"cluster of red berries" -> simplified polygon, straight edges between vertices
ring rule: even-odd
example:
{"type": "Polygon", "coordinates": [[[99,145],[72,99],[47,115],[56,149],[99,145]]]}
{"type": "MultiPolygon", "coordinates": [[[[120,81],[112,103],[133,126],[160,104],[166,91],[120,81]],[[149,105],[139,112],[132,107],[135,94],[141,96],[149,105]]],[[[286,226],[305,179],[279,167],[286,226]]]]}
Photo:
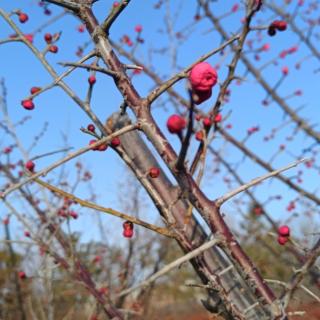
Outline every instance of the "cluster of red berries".
{"type": "MultiPolygon", "coordinates": [[[[91,149],[94,151],[103,151],[107,150],[108,146],[108,145],[109,144],[106,143],[102,144],[91,149]]],[[[95,144],[98,140],[91,140],[89,143],[89,145],[91,145],[95,144]]]]}
{"type": "Polygon", "coordinates": [[[287,225],[283,225],[278,228],[278,243],[281,245],[285,245],[286,243],[289,239],[290,235],[290,229],[287,225]]]}
{"type": "Polygon", "coordinates": [[[280,31],[281,32],[286,30],[287,28],[287,22],[283,20],[275,20],[269,25],[268,30],[268,35],[273,36],[276,34],[276,31],[280,31]]]}
{"type": "Polygon", "coordinates": [[[207,100],[211,97],[212,93],[212,88],[217,82],[218,77],[216,71],[209,63],[205,62],[200,62],[193,66],[189,74],[189,80],[193,94],[194,102],[198,105],[207,100]]]}
{"type": "Polygon", "coordinates": [[[134,227],[133,223],[129,221],[125,221],[123,224],[123,236],[127,238],[131,238],[133,235],[134,227]]]}
{"type": "Polygon", "coordinates": [[[71,207],[75,202],[70,199],[66,198],[65,198],[62,206],[57,212],[58,216],[63,217],[61,218],[73,217],[71,218],[76,219],[78,218],[78,214],[73,210],[71,210],[71,207]]]}

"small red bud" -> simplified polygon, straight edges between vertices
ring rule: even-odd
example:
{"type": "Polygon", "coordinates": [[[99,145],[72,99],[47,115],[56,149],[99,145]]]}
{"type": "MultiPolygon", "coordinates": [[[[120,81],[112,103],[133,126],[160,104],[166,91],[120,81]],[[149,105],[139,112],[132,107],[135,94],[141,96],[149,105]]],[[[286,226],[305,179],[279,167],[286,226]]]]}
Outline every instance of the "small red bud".
{"type": "Polygon", "coordinates": [[[114,147],[118,147],[121,143],[120,138],[118,137],[116,137],[112,139],[111,142],[111,146],[114,147]]]}
{"type": "Polygon", "coordinates": [[[141,33],[143,29],[141,25],[137,25],[135,26],[135,30],[137,33],[141,33]]]}
{"type": "Polygon", "coordinates": [[[204,123],[202,124],[206,127],[212,126],[211,125],[212,123],[210,118],[209,117],[205,117],[202,122],[204,123]]]}
{"type": "Polygon", "coordinates": [[[219,113],[215,116],[214,121],[216,123],[218,123],[222,121],[222,115],[219,113]]]}
{"type": "Polygon", "coordinates": [[[52,45],[49,47],[49,51],[52,53],[57,53],[58,51],[58,46],[54,45],[52,45]]]}
{"type": "Polygon", "coordinates": [[[289,237],[290,235],[290,230],[289,226],[285,225],[282,225],[284,226],[280,226],[278,229],[278,232],[279,236],[285,237],[289,237]]]}
{"type": "Polygon", "coordinates": [[[279,236],[278,239],[278,243],[281,245],[285,245],[288,240],[288,238],[287,237],[279,236]]]}
{"type": "Polygon", "coordinates": [[[170,116],[167,121],[167,127],[170,133],[177,133],[175,134],[181,133],[181,132],[186,126],[186,120],[182,117],[176,114],[175,114],[171,116],[170,116]]]}
{"type": "Polygon", "coordinates": [[[45,41],[49,44],[52,42],[52,35],[50,33],[46,33],[44,36],[45,41]]]}
{"type": "Polygon", "coordinates": [[[34,94],[40,91],[42,89],[39,87],[33,87],[30,89],[30,93],[33,94],[34,94]]]}
{"type": "Polygon", "coordinates": [[[87,126],[87,130],[91,132],[95,132],[95,128],[94,124],[90,124],[87,126]]]}
{"type": "Polygon", "coordinates": [[[150,168],[149,172],[149,176],[152,178],[157,178],[160,174],[160,169],[156,167],[151,167],[153,168],[150,168]]]}
{"type": "Polygon", "coordinates": [[[22,106],[27,110],[33,110],[35,106],[32,100],[30,99],[26,100],[23,100],[21,103],[22,106]]]}
{"type": "Polygon", "coordinates": [[[196,131],[195,137],[197,141],[203,141],[204,139],[204,135],[203,131],[198,131],[197,133],[196,131]]]}
{"type": "Polygon", "coordinates": [[[19,271],[18,274],[18,276],[21,280],[26,279],[26,275],[24,271],[19,271]]]}
{"type": "Polygon", "coordinates": [[[93,75],[91,75],[88,79],[89,84],[92,86],[96,83],[96,77],[93,75]]]}
{"type": "Polygon", "coordinates": [[[29,18],[27,14],[23,13],[19,13],[19,21],[22,23],[26,23],[24,22],[28,21],[29,18]]]}
{"type": "Polygon", "coordinates": [[[33,161],[30,160],[26,162],[25,167],[25,168],[31,172],[34,172],[35,164],[33,161]]]}
{"type": "Polygon", "coordinates": [[[78,26],[77,29],[79,33],[83,33],[85,30],[85,26],[82,24],[78,26]]]}

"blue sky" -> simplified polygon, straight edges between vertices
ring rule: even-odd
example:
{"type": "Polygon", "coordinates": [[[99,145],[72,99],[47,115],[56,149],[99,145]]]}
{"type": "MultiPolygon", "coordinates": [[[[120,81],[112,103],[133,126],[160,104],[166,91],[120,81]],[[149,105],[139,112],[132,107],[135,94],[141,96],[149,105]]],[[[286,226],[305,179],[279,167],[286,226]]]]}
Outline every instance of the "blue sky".
{"type": "MultiPolygon", "coordinates": [[[[48,130],[31,153],[31,157],[50,151],[59,149],[67,144],[75,150],[87,144],[91,139],[79,130],[81,126],[86,126],[89,122],[88,118],[61,89],[56,88],[35,99],[36,108],[31,113],[20,107],[20,102],[28,93],[31,86],[44,86],[51,83],[51,78],[30,51],[23,44],[9,43],[0,47],[0,77],[5,78],[8,91],[8,107],[11,118],[16,122],[26,115],[32,118],[23,126],[18,128],[18,134],[25,146],[30,146],[34,136],[41,132],[44,122],[49,122],[48,130]],[[64,141],[64,136],[68,136],[68,142],[64,141]]],[[[164,3],[161,9],[155,10],[153,6],[158,1],[133,1],[112,27],[111,38],[117,42],[125,34],[134,39],[136,35],[134,28],[138,23],[143,26],[142,36],[146,43],[137,47],[137,57],[147,65],[151,63],[154,71],[165,79],[181,68],[193,63],[199,56],[218,46],[221,40],[214,31],[206,32],[212,28],[208,22],[204,21],[194,24],[195,5],[193,1],[173,1],[169,10],[164,3]],[[170,35],[165,29],[164,18],[169,11],[172,25],[172,36],[188,27],[192,34],[177,50],[177,66],[172,65],[172,57],[173,47],[161,53],[156,53],[167,47],[170,35]]],[[[283,122],[283,114],[275,103],[264,108],[260,102],[266,97],[263,91],[249,74],[241,86],[231,85],[232,94],[231,99],[223,108],[223,116],[230,115],[226,122],[232,123],[233,128],[230,132],[239,139],[245,138],[248,127],[259,125],[261,131],[250,138],[247,145],[258,153],[266,161],[278,150],[280,144],[285,143],[289,146],[273,163],[276,168],[286,165],[294,160],[290,153],[298,155],[300,150],[313,142],[300,134],[291,142],[285,142],[293,127],[289,126],[280,132],[274,141],[263,143],[263,137],[283,122]]],[[[319,73],[314,73],[316,59],[307,60],[299,71],[294,67],[298,56],[303,57],[308,53],[302,44],[297,54],[291,55],[266,69],[264,76],[273,84],[281,77],[281,67],[289,66],[289,75],[278,91],[283,97],[298,89],[302,89],[303,97],[295,97],[288,101],[293,108],[306,105],[301,114],[315,122],[320,118],[318,93],[319,73]]],[[[121,204],[118,200],[119,182],[125,180],[124,166],[112,150],[108,150],[104,153],[90,152],[81,158],[86,167],[92,171],[93,177],[91,185],[97,195],[99,204],[121,209],[121,204]]],[[[65,70],[58,62],[78,60],[75,54],[78,46],[89,40],[88,33],[78,33],[79,21],[71,16],[66,16],[43,30],[42,34],[37,34],[34,43],[39,48],[44,48],[43,33],[48,32],[54,33],[62,31],[62,36],[58,43],[59,51],[57,55],[48,55],[48,59],[59,74],[65,70]]],[[[118,110],[121,98],[111,79],[103,75],[97,75],[92,104],[93,109],[102,121],[113,112],[118,110]]],[[[295,198],[296,194],[275,180],[261,184],[255,193],[262,202],[271,194],[282,194],[285,199],[281,202],[271,203],[268,208],[276,219],[284,221],[291,216],[285,209],[289,201],[295,198]]],[[[8,12],[13,9],[20,8],[29,14],[30,20],[25,25],[17,24],[26,33],[32,32],[48,19],[36,1],[4,1],[0,7],[8,12]]],[[[261,61],[253,62],[257,68],[273,57],[277,57],[282,50],[298,44],[298,40],[289,30],[272,38],[264,37],[259,44],[270,43],[270,51],[261,54],[261,61]]],[[[215,198],[227,190],[222,181],[224,174],[214,175],[208,170],[203,182],[204,189],[210,198],[215,198]]],[[[168,115],[176,111],[170,103],[166,103],[165,108],[154,105],[153,114],[177,150],[179,149],[179,140],[167,132],[165,125],[168,115]]],[[[82,98],[86,96],[88,72],[79,69],[65,80],[82,98]]],[[[247,159],[239,169],[239,174],[247,181],[266,172],[247,159]]],[[[318,187],[319,173],[314,170],[304,170],[303,187],[314,193],[318,187]]],[[[144,74],[134,77],[133,81],[140,94],[144,97],[153,87],[153,83],[144,74]]],[[[225,77],[230,56],[217,55],[207,60],[213,65],[222,64],[218,71],[220,82],[225,77]]],[[[230,33],[238,31],[241,26],[242,10],[224,20],[223,24],[230,33]]],[[[222,147],[224,156],[234,164],[242,159],[241,154],[232,148],[224,148],[224,142],[219,138],[214,141],[214,145],[222,147]]],[[[95,11],[100,21],[109,11],[113,1],[99,1],[95,6],[95,11]]],[[[228,7],[220,1],[214,5],[214,14],[219,15],[229,10],[236,1],[228,1],[228,7]]],[[[62,154],[37,160],[37,169],[43,168],[51,162],[60,158],[62,154]]],[[[81,230],[85,229],[91,218],[86,213],[73,226],[81,230]]],[[[13,33],[4,21],[0,20],[0,40],[13,33]]],[[[142,215],[150,221],[157,221],[157,213],[149,209],[142,215]]],[[[120,222],[115,218],[103,217],[104,222],[117,229],[120,222]]],[[[182,81],[174,87],[186,98],[185,81],[182,81]]],[[[217,87],[212,98],[201,106],[206,111],[210,109],[217,93],[217,87]]],[[[1,131],[1,148],[12,142],[9,138],[1,131]]],[[[70,172],[70,180],[74,179],[73,169],[76,159],[66,166],[66,171],[70,172]]],[[[231,223],[235,223],[233,207],[227,205],[224,209],[232,214],[231,223]]],[[[242,77],[245,73],[244,66],[240,64],[236,74],[242,77]]],[[[52,17],[60,13],[61,9],[50,6],[52,17]]],[[[86,196],[87,187],[80,187],[76,194],[86,196]]],[[[88,238],[95,236],[96,229],[85,230],[88,238]]],[[[293,177],[300,168],[291,170],[287,175],[293,177]]],[[[259,13],[259,19],[266,19],[266,13],[259,13]]],[[[17,160],[22,156],[16,151],[13,156],[17,160]]],[[[209,169],[212,163],[212,158],[208,158],[207,164],[209,169]]],[[[58,169],[51,175],[55,178],[59,173],[58,169]]],[[[195,150],[196,144],[191,149],[195,150]]]]}

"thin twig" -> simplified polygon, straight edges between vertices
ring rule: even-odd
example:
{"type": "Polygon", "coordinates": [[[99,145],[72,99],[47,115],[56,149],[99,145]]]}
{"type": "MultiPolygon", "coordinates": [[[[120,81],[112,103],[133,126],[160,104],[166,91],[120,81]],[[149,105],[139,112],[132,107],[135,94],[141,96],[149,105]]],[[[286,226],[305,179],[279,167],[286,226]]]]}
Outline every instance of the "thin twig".
{"type": "Polygon", "coordinates": [[[133,223],[141,226],[156,232],[163,235],[171,238],[175,238],[174,234],[165,228],[158,227],[152,224],[146,222],[137,218],[110,208],[108,208],[98,205],[86,200],[79,198],[74,195],[60,189],[50,184],[39,179],[34,179],[35,182],[53,192],[61,196],[61,197],[70,199],[74,201],[78,204],[82,206],[113,215],[122,219],[127,220],[133,223]]]}
{"type": "Polygon", "coordinates": [[[56,162],[35,174],[16,184],[10,187],[0,194],[0,199],[5,197],[12,192],[20,188],[24,185],[28,183],[41,176],[45,176],[49,172],[72,159],[80,155],[105,143],[110,142],[113,138],[125,133],[136,129],[138,124],[133,124],[125,127],[99,140],[95,143],[80,149],[75,152],[70,154],[64,158],[56,162]]]}
{"type": "Polygon", "coordinates": [[[89,70],[91,70],[103,73],[113,77],[117,77],[118,75],[118,73],[108,69],[101,67],[93,65],[84,64],[80,63],[66,62],[61,62],[57,64],[59,64],[65,67],[70,66],[78,68],[83,68],[89,70]]]}
{"type": "Polygon", "coordinates": [[[142,287],[146,287],[148,286],[160,277],[164,275],[173,269],[190,260],[194,258],[210,248],[215,245],[219,243],[219,239],[213,239],[205,243],[196,249],[183,256],[167,265],[150,277],[137,285],[131,288],[125,290],[119,293],[117,296],[118,297],[125,295],[127,295],[138,289],[142,287]]]}
{"type": "Polygon", "coordinates": [[[256,178],[232,191],[227,193],[215,201],[216,205],[219,207],[225,202],[236,195],[248,189],[253,186],[258,184],[269,178],[277,175],[284,171],[285,171],[294,167],[307,160],[308,159],[300,159],[286,166],[268,173],[260,177],[256,178]]]}

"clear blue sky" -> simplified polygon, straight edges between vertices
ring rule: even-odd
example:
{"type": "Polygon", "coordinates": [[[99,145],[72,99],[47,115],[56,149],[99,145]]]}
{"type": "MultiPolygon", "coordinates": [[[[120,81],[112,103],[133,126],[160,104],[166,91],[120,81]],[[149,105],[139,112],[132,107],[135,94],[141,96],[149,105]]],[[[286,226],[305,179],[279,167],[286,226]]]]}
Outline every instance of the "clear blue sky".
{"type": "MultiPolygon", "coordinates": [[[[25,147],[32,145],[33,137],[41,132],[44,121],[49,123],[48,130],[31,153],[31,157],[61,148],[66,144],[75,150],[87,144],[90,138],[79,131],[81,126],[85,126],[90,122],[85,114],[58,87],[35,99],[36,109],[30,113],[21,107],[20,102],[28,93],[31,86],[44,86],[51,83],[51,78],[29,50],[21,44],[12,43],[0,46],[0,77],[5,78],[8,91],[8,109],[11,117],[15,123],[25,116],[32,116],[24,126],[18,128],[18,134],[25,147]],[[64,141],[66,135],[68,140],[64,141]]],[[[214,32],[206,32],[212,28],[206,20],[194,25],[195,1],[172,1],[170,11],[164,4],[160,10],[155,10],[153,6],[157,1],[133,1],[111,29],[111,38],[117,42],[125,33],[133,39],[136,35],[134,28],[138,23],[143,26],[142,36],[145,42],[137,48],[137,56],[146,64],[152,63],[153,70],[165,79],[181,68],[190,64],[201,55],[218,46],[221,40],[214,32]],[[177,65],[173,64],[172,57],[173,47],[169,47],[167,51],[160,51],[167,47],[170,36],[165,28],[164,18],[169,11],[174,36],[185,29],[193,33],[176,51],[177,65]]],[[[230,102],[223,109],[224,116],[230,113],[228,120],[233,126],[231,133],[241,139],[245,137],[248,128],[259,125],[261,131],[249,139],[248,146],[256,151],[266,161],[277,152],[280,144],[284,143],[288,145],[287,150],[273,162],[275,167],[283,166],[294,160],[290,153],[296,154],[304,147],[312,142],[300,134],[291,143],[285,140],[293,126],[289,126],[280,132],[275,140],[264,143],[262,138],[283,122],[283,114],[277,105],[273,104],[267,107],[261,106],[261,101],[265,98],[265,94],[252,77],[248,75],[245,82],[242,86],[231,85],[232,94],[230,102]]],[[[301,114],[305,117],[310,118],[316,123],[320,117],[318,92],[319,88],[319,73],[315,73],[316,59],[310,59],[305,62],[300,70],[294,68],[297,59],[305,56],[307,52],[305,46],[300,46],[299,51],[267,69],[263,75],[274,84],[281,76],[281,67],[289,66],[289,75],[279,92],[285,97],[298,89],[303,90],[303,96],[289,100],[291,106],[295,108],[305,106],[301,114]]],[[[98,196],[97,203],[121,210],[121,205],[118,200],[119,180],[124,181],[124,168],[115,153],[108,149],[105,153],[89,152],[81,158],[84,163],[93,173],[92,186],[98,196]]],[[[64,69],[57,62],[78,60],[75,54],[78,46],[89,40],[88,33],[78,33],[79,21],[71,16],[67,16],[44,29],[42,33],[36,35],[34,43],[39,48],[44,48],[43,33],[48,32],[54,33],[62,31],[62,36],[58,43],[59,51],[57,55],[48,55],[48,59],[60,74],[64,69]]],[[[119,107],[121,99],[110,78],[98,74],[91,106],[102,121],[119,107]]],[[[284,221],[291,215],[285,209],[289,201],[295,198],[296,194],[283,185],[274,180],[260,185],[257,191],[258,198],[262,201],[272,194],[282,194],[284,198],[282,202],[272,203],[268,207],[276,219],[284,221]]],[[[20,8],[29,14],[30,20],[25,25],[17,24],[26,33],[32,32],[48,19],[35,1],[2,1],[0,7],[8,12],[13,9],[20,8]]],[[[271,50],[261,54],[261,61],[255,61],[256,68],[262,65],[268,60],[278,56],[281,51],[299,43],[290,30],[272,38],[266,37],[260,42],[261,46],[268,42],[271,50]]],[[[202,182],[210,199],[219,196],[226,190],[226,186],[221,182],[225,174],[215,175],[209,170],[202,182]]],[[[85,97],[88,73],[80,69],[65,80],[81,97],[85,97]]],[[[153,113],[166,134],[178,150],[179,146],[177,138],[169,135],[165,127],[167,116],[175,110],[170,103],[166,103],[166,110],[155,106],[153,113]]],[[[247,159],[239,169],[239,174],[247,181],[266,172],[247,159]]],[[[303,186],[313,193],[319,186],[319,173],[314,170],[304,170],[303,186]]],[[[144,74],[134,77],[134,82],[140,94],[144,97],[153,87],[152,83],[144,74]]],[[[225,20],[225,25],[229,32],[235,32],[239,30],[244,12],[242,10],[225,20]]],[[[225,59],[219,55],[209,58],[211,65],[221,64],[219,71],[219,80],[224,81],[230,56],[225,59]]],[[[113,1],[100,1],[94,6],[97,15],[101,20],[109,11],[113,1]]],[[[234,163],[240,162],[242,156],[232,148],[225,148],[223,152],[224,157],[234,163]]],[[[229,10],[236,1],[218,1],[214,14],[218,15],[229,10]]],[[[14,33],[4,21],[0,20],[0,40],[14,33]]],[[[59,159],[61,155],[41,159],[37,161],[37,169],[43,168],[53,161],[59,159]]],[[[88,215],[84,215],[75,224],[76,228],[85,229],[90,222],[88,215]]],[[[4,147],[13,142],[1,131],[0,147],[4,147]]],[[[217,88],[212,99],[200,106],[205,110],[209,110],[216,96],[217,88]]],[[[184,80],[175,88],[187,98],[184,80]]],[[[149,210],[142,215],[150,221],[156,221],[157,213],[150,215],[149,210]]],[[[60,13],[61,9],[50,6],[52,17],[60,13]]],[[[87,237],[94,236],[96,229],[86,230],[87,237]]],[[[243,76],[245,71],[241,64],[236,75],[243,76]]],[[[80,196],[86,194],[86,188],[81,187],[77,192],[80,196]]],[[[76,161],[72,161],[65,169],[70,172],[76,161]]],[[[287,175],[293,177],[300,168],[291,170],[287,175]]],[[[221,139],[216,139],[214,145],[224,146],[221,139]]],[[[229,205],[225,208],[233,215],[237,215],[229,205]]],[[[16,151],[13,157],[17,160],[22,156],[16,151]]],[[[118,220],[114,218],[104,218],[106,222],[118,220]]],[[[209,169],[212,164],[210,157],[207,163],[209,169]]],[[[59,169],[52,174],[57,177],[59,169]]],[[[74,179],[74,175],[70,173],[70,180],[74,179]]],[[[265,19],[264,12],[259,17],[265,19]]]]}

